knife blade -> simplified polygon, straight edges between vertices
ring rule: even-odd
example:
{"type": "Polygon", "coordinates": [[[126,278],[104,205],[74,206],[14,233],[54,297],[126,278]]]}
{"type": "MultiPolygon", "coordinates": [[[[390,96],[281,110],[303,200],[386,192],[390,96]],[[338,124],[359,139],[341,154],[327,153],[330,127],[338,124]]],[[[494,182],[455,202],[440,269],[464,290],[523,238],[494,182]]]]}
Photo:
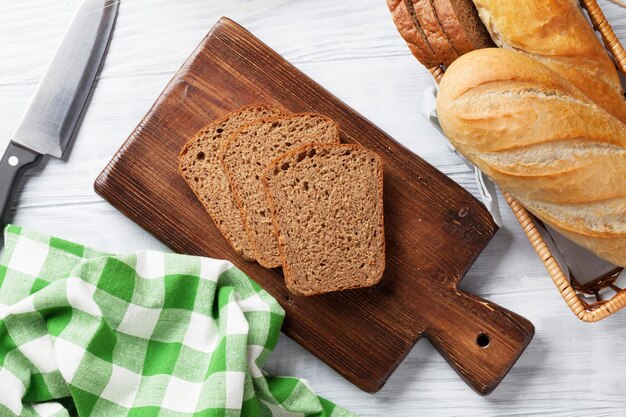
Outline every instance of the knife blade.
{"type": "Polygon", "coordinates": [[[0,162],[0,221],[4,224],[21,177],[27,170],[37,165],[44,155],[62,158],[79,121],[104,58],[113,29],[119,6],[119,0],[84,0],[74,17],[48,67],[0,162]]]}

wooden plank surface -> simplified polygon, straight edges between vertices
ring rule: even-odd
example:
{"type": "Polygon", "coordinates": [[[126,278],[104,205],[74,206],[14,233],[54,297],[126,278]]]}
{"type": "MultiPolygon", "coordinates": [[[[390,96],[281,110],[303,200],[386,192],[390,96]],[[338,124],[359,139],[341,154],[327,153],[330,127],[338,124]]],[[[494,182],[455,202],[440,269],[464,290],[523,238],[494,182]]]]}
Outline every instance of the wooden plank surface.
{"type": "MultiPolygon", "coordinates": [[[[95,194],[92,187],[94,179],[111,158],[178,68],[221,15],[231,16],[352,107],[474,194],[477,188],[470,173],[420,115],[421,91],[432,84],[431,76],[415,62],[395,30],[383,0],[363,0],[358,3],[317,0],[314,7],[306,0],[197,0],[181,2],[162,0],[124,0],[110,53],[72,153],[66,161],[49,160],[44,169],[33,174],[23,190],[14,222],[79,241],[106,251],[120,253],[142,249],[162,249],[166,248],[95,194]]],[[[362,392],[288,337],[282,337],[266,368],[270,373],[306,377],[318,393],[364,416],[466,415],[499,416],[528,414],[557,416],[622,415],[626,402],[624,395],[626,360],[622,347],[626,344],[626,312],[591,326],[578,321],[568,310],[502,199],[504,224],[464,279],[461,287],[528,317],[537,327],[537,334],[514,368],[490,397],[479,397],[462,382],[427,341],[418,343],[381,391],[374,395],[362,392]]],[[[20,119],[42,73],[80,1],[8,0],[0,2],[0,115],[1,146],[5,146],[20,119]]],[[[626,11],[600,0],[620,39],[626,40],[626,11]]]]}
{"type": "Polygon", "coordinates": [[[457,290],[458,283],[497,229],[489,214],[477,200],[451,180],[382,132],[299,71],[243,28],[227,18],[222,17],[173,78],[151,109],[96,181],[96,191],[131,219],[178,252],[229,259],[278,299],[287,312],[283,331],[356,385],[368,392],[377,392],[420,337],[428,337],[465,380],[481,394],[490,393],[506,374],[532,338],[533,326],[526,320],[497,306],[457,290]],[[277,105],[292,113],[319,112],[339,123],[342,143],[357,142],[379,154],[384,164],[385,225],[387,266],[381,283],[372,288],[310,297],[295,296],[287,292],[280,269],[268,270],[253,262],[245,262],[233,252],[178,173],[178,153],[185,143],[205,125],[233,110],[256,103],[277,105]]]}

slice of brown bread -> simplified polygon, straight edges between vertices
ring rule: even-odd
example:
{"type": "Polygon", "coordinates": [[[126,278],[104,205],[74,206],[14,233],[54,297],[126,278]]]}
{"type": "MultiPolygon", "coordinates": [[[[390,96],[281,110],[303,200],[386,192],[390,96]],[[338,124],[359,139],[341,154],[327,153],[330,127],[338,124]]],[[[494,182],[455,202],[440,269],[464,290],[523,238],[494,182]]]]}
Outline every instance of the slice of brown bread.
{"type": "Polygon", "coordinates": [[[436,55],[439,59],[441,64],[447,66],[451,64],[454,60],[460,56],[458,52],[454,50],[452,45],[446,36],[440,24],[431,0],[412,0],[415,13],[420,24],[423,29],[432,48],[436,55]]]}
{"type": "Polygon", "coordinates": [[[491,47],[495,46],[486,28],[480,19],[476,8],[471,0],[432,0],[437,17],[444,32],[452,45],[460,56],[473,50],[491,47]]]}
{"type": "Polygon", "coordinates": [[[387,0],[387,4],[398,31],[405,41],[413,55],[427,68],[431,68],[440,65],[440,61],[429,44],[426,36],[418,21],[413,8],[411,0],[387,0]]]}
{"type": "Polygon", "coordinates": [[[231,185],[255,259],[263,266],[269,268],[277,267],[281,265],[277,242],[274,235],[270,212],[260,178],[262,172],[273,159],[292,149],[311,142],[339,143],[339,127],[332,119],[316,114],[299,114],[264,120],[247,125],[236,132],[220,148],[220,158],[231,185]]]}
{"type": "Polygon", "coordinates": [[[292,151],[273,161],[263,173],[262,180],[271,207],[275,233],[278,239],[286,284],[291,292],[304,295],[313,295],[334,291],[372,286],[380,281],[385,268],[385,249],[383,203],[383,167],[381,157],[359,145],[309,144],[292,151]]]}
{"type": "Polygon", "coordinates": [[[247,260],[252,260],[252,251],[237,207],[234,199],[225,173],[218,155],[222,142],[238,129],[243,126],[262,118],[283,115],[282,111],[276,108],[261,105],[245,107],[209,124],[188,141],[182,149],[179,156],[179,172],[206,210],[219,230],[236,252],[247,260]]]}

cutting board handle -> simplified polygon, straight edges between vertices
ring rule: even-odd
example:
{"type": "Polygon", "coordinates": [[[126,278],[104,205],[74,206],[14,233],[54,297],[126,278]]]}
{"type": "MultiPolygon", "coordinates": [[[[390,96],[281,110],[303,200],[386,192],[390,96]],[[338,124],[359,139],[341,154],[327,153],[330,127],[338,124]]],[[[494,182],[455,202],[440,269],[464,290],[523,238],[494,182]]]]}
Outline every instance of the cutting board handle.
{"type": "Polygon", "coordinates": [[[487,395],[497,386],[515,363],[534,335],[534,326],[526,319],[493,303],[466,292],[455,290],[446,300],[446,314],[450,319],[445,321],[445,325],[434,323],[430,325],[427,334],[433,344],[450,364],[470,386],[482,395],[487,395]]]}

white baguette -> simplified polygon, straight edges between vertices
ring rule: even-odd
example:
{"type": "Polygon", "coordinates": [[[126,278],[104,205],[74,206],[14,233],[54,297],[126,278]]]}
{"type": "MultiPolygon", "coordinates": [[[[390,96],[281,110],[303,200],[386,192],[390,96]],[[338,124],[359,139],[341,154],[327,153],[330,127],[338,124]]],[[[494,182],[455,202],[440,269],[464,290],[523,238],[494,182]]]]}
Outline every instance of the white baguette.
{"type": "Polygon", "coordinates": [[[516,51],[497,49],[485,49],[466,54],[451,65],[442,80],[437,101],[439,120],[446,135],[459,151],[539,218],[575,242],[613,263],[626,267],[626,125],[593,101],[573,84],[540,62],[516,51]]]}
{"type": "Polygon", "coordinates": [[[498,46],[519,51],[543,63],[571,82],[589,98],[626,124],[626,102],[623,96],[623,90],[615,67],[580,8],[578,0],[473,0],[480,17],[498,46]]]}

